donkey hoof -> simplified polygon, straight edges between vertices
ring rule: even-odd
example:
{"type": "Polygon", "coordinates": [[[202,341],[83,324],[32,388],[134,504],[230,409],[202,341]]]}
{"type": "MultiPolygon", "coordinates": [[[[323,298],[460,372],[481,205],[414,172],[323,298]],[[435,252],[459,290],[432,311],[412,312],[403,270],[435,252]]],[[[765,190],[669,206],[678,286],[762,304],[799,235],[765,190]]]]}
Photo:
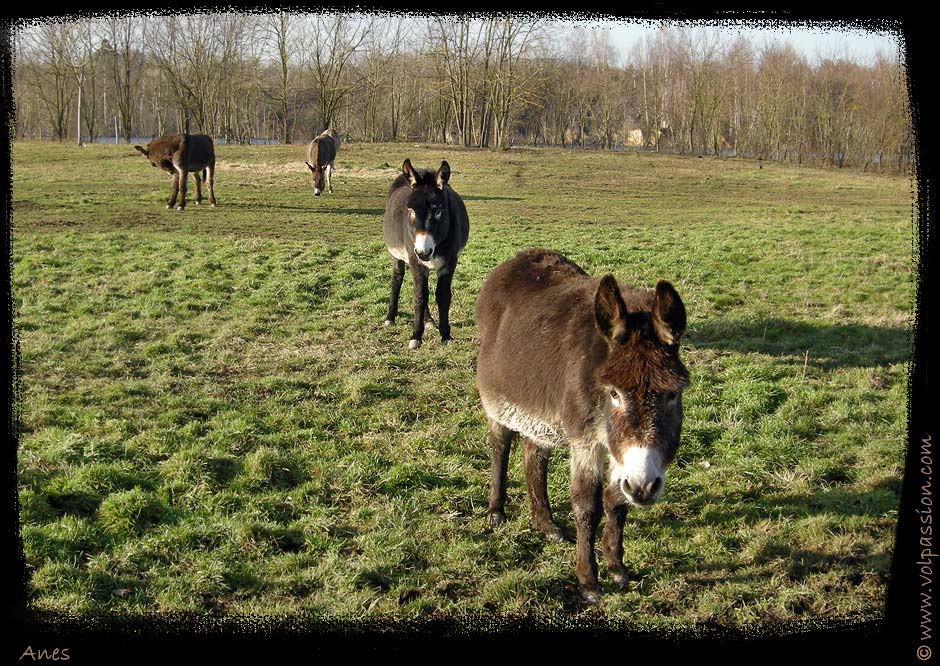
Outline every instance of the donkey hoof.
{"type": "Polygon", "coordinates": [[[383,323],[383,327],[388,327],[393,325],[395,323],[391,320],[389,319],[385,319],[383,323]]]}
{"type": "Polygon", "coordinates": [[[494,510],[489,512],[488,517],[488,522],[491,528],[495,528],[502,524],[505,520],[505,515],[503,511],[499,510],[494,510]]]}
{"type": "Polygon", "coordinates": [[[164,207],[167,209],[171,209],[172,206],[169,204],[168,204],[164,207]]]}
{"type": "Polygon", "coordinates": [[[182,206],[178,206],[177,209],[179,211],[183,211],[184,209],[184,207],[182,206]]]}
{"type": "Polygon", "coordinates": [[[622,591],[628,588],[629,582],[629,575],[625,572],[612,572],[611,575],[614,582],[622,591]]]}
{"type": "Polygon", "coordinates": [[[214,204],[210,204],[210,206],[211,208],[215,208],[216,206],[216,204],[212,203],[214,204]]]}
{"type": "Polygon", "coordinates": [[[601,601],[601,593],[599,587],[594,586],[588,587],[579,586],[580,597],[585,604],[594,605],[601,601]]]}
{"type": "Polygon", "coordinates": [[[567,541],[562,530],[555,525],[551,526],[553,527],[542,530],[545,537],[549,542],[562,543],[567,541]]]}
{"type": "Polygon", "coordinates": [[[442,347],[447,346],[451,339],[450,338],[446,338],[441,340],[441,345],[442,347]]]}
{"type": "Polygon", "coordinates": [[[426,330],[427,329],[432,329],[436,328],[436,323],[432,320],[426,320],[424,325],[426,330]]]}
{"type": "Polygon", "coordinates": [[[418,349],[421,345],[421,340],[415,339],[411,339],[408,344],[409,348],[409,349],[414,350],[418,349]]]}

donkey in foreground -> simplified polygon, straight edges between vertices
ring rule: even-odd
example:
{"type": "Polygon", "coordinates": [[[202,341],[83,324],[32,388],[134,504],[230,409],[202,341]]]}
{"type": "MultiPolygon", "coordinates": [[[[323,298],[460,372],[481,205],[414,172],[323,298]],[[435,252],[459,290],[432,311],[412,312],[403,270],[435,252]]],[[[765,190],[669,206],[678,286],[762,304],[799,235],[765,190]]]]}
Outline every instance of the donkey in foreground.
{"type": "Polygon", "coordinates": [[[383,236],[392,261],[391,292],[385,326],[394,324],[398,309],[399,296],[407,261],[410,268],[414,283],[414,323],[408,348],[417,349],[421,344],[425,326],[435,326],[428,304],[429,291],[428,280],[429,268],[438,271],[435,298],[438,308],[438,327],[443,345],[452,339],[448,313],[452,297],[451,286],[458,255],[467,242],[469,231],[469,220],[465,206],[459,195],[449,186],[450,168],[445,160],[436,172],[428,170],[416,171],[410,161],[406,159],[398,176],[389,189],[383,223],[383,236]]]}
{"type": "Polygon", "coordinates": [[[517,433],[523,437],[525,478],[532,524],[553,541],[564,537],[553,520],[547,496],[547,467],[551,448],[570,448],[570,493],[577,538],[576,574],[582,599],[590,604],[600,601],[600,592],[594,548],[602,504],[605,520],[601,547],[608,570],[615,582],[625,588],[629,578],[623,563],[623,530],[627,505],[646,506],[658,501],[664,490],[665,470],[677,452],[682,418],[681,395],[690,378],[677,353],[686,325],[686,310],[672,284],[659,280],[654,292],[620,285],[611,274],[593,279],[566,257],[542,248],[522,251],[490,272],[480,292],[475,311],[480,343],[477,366],[477,385],[488,421],[491,456],[491,480],[488,515],[491,527],[503,523],[508,459],[511,442],[517,433]],[[606,488],[603,482],[605,459],[610,462],[606,488]]]}
{"type": "Polygon", "coordinates": [[[331,175],[334,169],[334,162],[339,146],[339,138],[334,129],[327,129],[311,141],[307,148],[307,159],[305,163],[311,172],[315,197],[323,193],[324,185],[324,175],[328,191],[332,193],[331,175]]]}
{"type": "Polygon", "coordinates": [[[215,153],[213,140],[207,135],[177,134],[152,139],[145,148],[135,144],[135,149],[147,157],[153,167],[158,167],[173,175],[173,182],[170,199],[166,207],[171,208],[176,204],[177,193],[181,194],[178,210],[185,209],[188,174],[192,173],[196,183],[196,205],[200,204],[202,200],[201,184],[204,180],[208,184],[210,205],[215,208],[214,185],[215,153]]]}

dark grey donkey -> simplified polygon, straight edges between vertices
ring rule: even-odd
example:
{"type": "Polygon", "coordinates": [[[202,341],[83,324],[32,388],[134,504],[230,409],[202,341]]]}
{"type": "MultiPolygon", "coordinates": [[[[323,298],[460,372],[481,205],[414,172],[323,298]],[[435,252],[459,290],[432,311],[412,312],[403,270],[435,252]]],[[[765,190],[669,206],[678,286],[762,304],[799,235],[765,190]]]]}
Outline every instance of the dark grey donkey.
{"type": "Polygon", "coordinates": [[[661,498],[665,485],[665,471],[677,452],[682,419],[682,392],[690,377],[679,357],[679,344],[686,327],[686,312],[680,297],[669,282],[660,280],[653,291],[622,285],[610,274],[594,279],[568,259],[547,249],[525,250],[494,269],[486,279],[477,299],[475,316],[478,332],[477,386],[489,424],[492,474],[489,501],[489,521],[494,527],[503,521],[510,444],[517,434],[523,437],[525,479],[533,525],[554,541],[563,537],[552,518],[547,495],[547,467],[551,448],[570,449],[570,493],[577,538],[576,573],[582,598],[593,604],[601,599],[594,548],[602,508],[606,518],[602,541],[604,559],[615,583],[625,587],[629,579],[623,563],[623,532],[627,505],[647,506],[661,498]],[[605,462],[610,470],[604,483],[605,462]]]}
{"type": "Polygon", "coordinates": [[[339,135],[332,129],[327,129],[311,141],[307,148],[307,159],[305,163],[311,172],[313,189],[315,196],[319,196],[324,190],[325,185],[328,192],[332,193],[332,173],[334,169],[334,163],[339,147],[339,135]]]}
{"type": "Polygon", "coordinates": [[[392,261],[391,291],[385,326],[394,324],[398,309],[399,295],[407,263],[410,268],[414,282],[414,322],[409,349],[420,348],[425,326],[435,326],[428,304],[429,295],[428,276],[430,270],[437,270],[435,297],[438,308],[438,328],[443,345],[451,339],[449,312],[452,297],[451,286],[458,255],[467,242],[469,230],[469,220],[465,206],[459,195],[449,186],[450,168],[445,160],[437,171],[426,170],[416,171],[409,159],[405,159],[401,173],[392,184],[388,194],[383,223],[383,236],[392,261]]]}
{"type": "Polygon", "coordinates": [[[206,135],[177,134],[152,139],[145,148],[136,144],[135,149],[145,156],[155,168],[159,168],[173,175],[171,195],[166,207],[171,209],[176,203],[178,192],[180,196],[178,211],[185,209],[188,174],[192,173],[196,183],[196,205],[200,204],[202,199],[201,185],[204,180],[208,184],[210,205],[215,208],[214,183],[215,155],[213,139],[206,135]]]}

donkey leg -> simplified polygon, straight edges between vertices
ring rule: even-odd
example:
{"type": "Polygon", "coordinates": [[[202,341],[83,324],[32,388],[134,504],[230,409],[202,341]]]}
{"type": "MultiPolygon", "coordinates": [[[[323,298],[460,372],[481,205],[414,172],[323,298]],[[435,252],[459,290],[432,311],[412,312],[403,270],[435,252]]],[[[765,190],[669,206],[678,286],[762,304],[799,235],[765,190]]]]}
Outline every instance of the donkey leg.
{"type": "Polygon", "coordinates": [[[504,507],[506,499],[506,487],[508,464],[511,445],[515,432],[488,418],[491,465],[491,480],[489,492],[488,519],[490,527],[495,527],[505,521],[504,507]]]}
{"type": "Polygon", "coordinates": [[[600,521],[602,494],[603,460],[600,456],[600,447],[594,442],[588,443],[572,444],[570,451],[571,471],[571,499],[577,535],[576,573],[579,583],[579,590],[582,600],[590,604],[599,603],[601,596],[596,558],[594,551],[597,527],[600,521]]]}
{"type": "Polygon", "coordinates": [[[171,196],[166,206],[167,209],[173,208],[176,203],[179,187],[179,173],[174,170],[173,175],[173,180],[171,188],[171,196]]]}
{"type": "Polygon", "coordinates": [[[181,211],[185,210],[188,175],[188,169],[178,167],[179,175],[179,187],[180,201],[177,209],[181,211]]]}
{"type": "Polygon", "coordinates": [[[547,493],[547,473],[550,451],[541,447],[529,438],[523,438],[524,467],[526,486],[529,499],[531,523],[538,529],[551,541],[563,541],[564,537],[561,530],[553,520],[547,493]]]}
{"type": "Polygon", "coordinates": [[[387,313],[384,323],[385,326],[393,325],[397,316],[398,310],[400,292],[405,272],[405,261],[396,258],[392,258],[391,291],[387,313]]]}
{"type": "Polygon", "coordinates": [[[206,172],[206,181],[208,185],[210,206],[214,208],[216,205],[216,200],[214,194],[214,162],[207,167],[206,172]]]}
{"type": "Polygon", "coordinates": [[[333,193],[332,184],[332,173],[334,168],[332,163],[328,163],[326,171],[327,187],[329,193],[333,193]]]}
{"type": "Polygon", "coordinates": [[[193,174],[196,185],[196,196],[194,201],[195,205],[200,205],[202,200],[202,188],[201,190],[202,177],[200,171],[194,171],[193,174]]]}
{"type": "Polygon", "coordinates": [[[410,266],[414,282],[414,322],[411,339],[409,341],[409,348],[413,350],[417,349],[421,346],[424,329],[424,314],[427,304],[429,292],[428,283],[428,269],[423,265],[416,261],[411,261],[410,266]]]}
{"type": "MultiPolygon", "coordinates": [[[[431,312],[430,307],[430,299],[429,297],[426,303],[424,313],[425,329],[432,328],[436,328],[437,324],[431,312]]],[[[438,276],[437,284],[439,288],[440,282],[440,276],[438,276]]]]}
{"type": "Polygon", "coordinates": [[[603,491],[603,502],[605,517],[605,522],[602,539],[602,550],[609,573],[613,579],[621,588],[625,588],[630,580],[623,562],[623,543],[622,543],[624,524],[627,511],[627,502],[621,491],[618,483],[611,483],[603,491]]]}
{"type": "Polygon", "coordinates": [[[424,316],[425,320],[425,329],[430,328],[436,328],[437,325],[430,310],[429,303],[425,308],[424,316]]]}
{"type": "Polygon", "coordinates": [[[446,344],[452,339],[451,334],[451,328],[449,322],[449,310],[452,298],[452,292],[451,287],[453,275],[453,270],[445,266],[438,273],[435,295],[435,299],[438,307],[438,328],[441,336],[442,344],[446,344]]]}

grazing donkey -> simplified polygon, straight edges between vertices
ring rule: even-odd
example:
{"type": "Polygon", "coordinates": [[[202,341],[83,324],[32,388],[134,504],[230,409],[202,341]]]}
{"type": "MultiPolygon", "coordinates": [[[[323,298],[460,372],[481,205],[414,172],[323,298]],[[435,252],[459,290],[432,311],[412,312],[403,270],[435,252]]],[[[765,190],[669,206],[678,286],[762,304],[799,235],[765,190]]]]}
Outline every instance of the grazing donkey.
{"type": "Polygon", "coordinates": [[[479,334],[477,385],[488,420],[491,453],[491,479],[488,516],[492,527],[503,523],[508,459],[511,441],[517,433],[523,436],[525,478],[532,524],[552,540],[562,540],[562,533],[551,517],[546,480],[550,448],[570,448],[570,492],[577,537],[577,576],[582,599],[590,604],[601,600],[594,546],[602,506],[606,518],[602,540],[603,554],[611,577],[623,588],[629,580],[623,561],[623,530],[627,505],[645,506],[656,502],[663,494],[665,470],[676,454],[682,419],[681,394],[690,377],[677,352],[686,324],[686,312],[680,297],[669,282],[659,280],[654,292],[620,285],[611,274],[593,279],[566,257],[542,248],[522,251],[490,272],[480,292],[475,311],[479,334]],[[610,464],[608,482],[603,488],[605,458],[610,464]]]}
{"type": "Polygon", "coordinates": [[[327,129],[311,141],[307,148],[307,159],[305,163],[311,172],[315,197],[323,193],[324,185],[324,174],[328,192],[333,193],[331,179],[334,168],[334,162],[340,143],[338,134],[332,129],[327,129]]]}
{"type": "Polygon", "coordinates": [[[399,295],[407,262],[412,273],[414,284],[414,323],[408,348],[415,349],[420,347],[425,326],[435,326],[428,304],[429,289],[428,280],[429,268],[438,271],[435,295],[439,317],[437,324],[443,345],[451,339],[449,309],[452,295],[451,286],[458,255],[467,242],[469,230],[469,219],[462,198],[449,186],[450,168],[445,160],[436,172],[429,170],[416,171],[412,166],[410,160],[406,159],[398,176],[389,189],[383,223],[383,236],[392,260],[391,295],[384,325],[393,325],[398,311],[399,295]]]}
{"type": "Polygon", "coordinates": [[[153,167],[158,167],[173,175],[173,182],[170,200],[166,207],[171,208],[175,205],[178,191],[180,195],[179,211],[185,210],[188,173],[192,173],[196,183],[196,205],[200,204],[202,200],[201,184],[204,179],[208,183],[210,205],[215,208],[214,185],[215,153],[213,140],[207,135],[177,134],[153,139],[144,147],[135,144],[135,149],[147,157],[153,167]]]}

